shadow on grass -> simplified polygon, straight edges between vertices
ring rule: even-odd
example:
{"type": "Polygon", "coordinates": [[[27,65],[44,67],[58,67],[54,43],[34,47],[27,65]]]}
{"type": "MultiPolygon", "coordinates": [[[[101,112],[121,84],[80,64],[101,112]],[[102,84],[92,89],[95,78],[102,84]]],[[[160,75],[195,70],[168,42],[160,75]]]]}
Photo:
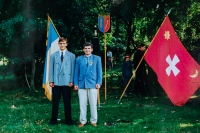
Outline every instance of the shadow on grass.
{"type": "Polygon", "coordinates": [[[117,104],[123,90],[121,89],[113,89],[111,88],[108,90],[106,102],[105,101],[104,93],[105,89],[100,90],[101,102],[100,107],[98,107],[98,125],[96,128],[91,126],[89,122],[89,105],[88,108],[88,124],[82,128],[78,128],[77,126],[79,122],[79,108],[77,92],[75,91],[72,92],[72,117],[74,121],[74,126],[69,126],[65,125],[63,119],[64,115],[63,103],[61,99],[59,110],[59,116],[60,120],[57,125],[53,126],[48,126],[48,122],[50,118],[51,114],[51,102],[44,96],[44,91],[41,87],[38,92],[31,94],[27,92],[22,89],[8,90],[1,90],[0,97],[1,97],[0,104],[0,132],[60,132],[75,133],[73,132],[88,133],[108,133],[127,133],[164,132],[171,132],[169,133],[178,132],[198,132],[200,125],[200,118],[199,120],[200,113],[200,109],[198,105],[200,104],[200,98],[198,93],[196,93],[196,97],[190,99],[184,106],[180,107],[174,106],[166,96],[158,97],[140,97],[136,95],[132,94],[122,98],[120,103],[117,104]]]}

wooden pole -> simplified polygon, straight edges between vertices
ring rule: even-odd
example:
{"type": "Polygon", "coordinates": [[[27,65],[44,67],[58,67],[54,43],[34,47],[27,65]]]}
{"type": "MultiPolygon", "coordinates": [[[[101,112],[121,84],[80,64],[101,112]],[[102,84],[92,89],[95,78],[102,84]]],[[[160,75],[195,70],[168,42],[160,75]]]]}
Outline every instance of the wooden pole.
{"type": "Polygon", "coordinates": [[[105,77],[104,75],[105,79],[105,102],[106,104],[107,97],[107,93],[106,80],[106,33],[104,33],[104,51],[105,63],[104,62],[105,66],[104,64],[105,70],[105,77]]]}
{"type": "Polygon", "coordinates": [[[98,88],[98,107],[100,107],[100,90],[98,88]]]}

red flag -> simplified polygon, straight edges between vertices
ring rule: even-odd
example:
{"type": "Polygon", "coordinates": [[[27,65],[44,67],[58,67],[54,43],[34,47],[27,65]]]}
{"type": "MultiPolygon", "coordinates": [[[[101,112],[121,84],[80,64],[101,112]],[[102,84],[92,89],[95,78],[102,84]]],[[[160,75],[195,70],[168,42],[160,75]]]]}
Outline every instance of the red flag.
{"type": "Polygon", "coordinates": [[[157,74],[158,80],[160,84],[174,105],[179,106],[180,106],[184,105],[200,86],[200,67],[198,63],[193,59],[182,44],[175,32],[170,21],[168,16],[167,16],[160,27],[151,44],[147,50],[144,58],[149,65],[154,71],[157,74]]]}

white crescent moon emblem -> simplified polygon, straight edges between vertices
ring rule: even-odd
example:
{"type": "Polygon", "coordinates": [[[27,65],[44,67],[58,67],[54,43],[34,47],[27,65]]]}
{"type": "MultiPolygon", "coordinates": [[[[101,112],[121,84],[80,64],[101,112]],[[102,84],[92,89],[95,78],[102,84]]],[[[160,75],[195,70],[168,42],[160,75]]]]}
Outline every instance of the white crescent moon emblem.
{"type": "Polygon", "coordinates": [[[198,75],[198,69],[197,71],[196,69],[195,74],[191,75],[188,75],[192,78],[196,78],[198,75]]]}

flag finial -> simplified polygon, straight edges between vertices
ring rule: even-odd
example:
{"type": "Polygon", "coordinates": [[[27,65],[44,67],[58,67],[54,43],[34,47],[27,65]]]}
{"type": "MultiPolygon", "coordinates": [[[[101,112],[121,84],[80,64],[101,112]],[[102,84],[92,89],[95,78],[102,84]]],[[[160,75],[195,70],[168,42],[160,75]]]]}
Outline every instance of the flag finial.
{"type": "Polygon", "coordinates": [[[171,7],[167,14],[168,16],[170,13],[172,8],[171,7]]]}

